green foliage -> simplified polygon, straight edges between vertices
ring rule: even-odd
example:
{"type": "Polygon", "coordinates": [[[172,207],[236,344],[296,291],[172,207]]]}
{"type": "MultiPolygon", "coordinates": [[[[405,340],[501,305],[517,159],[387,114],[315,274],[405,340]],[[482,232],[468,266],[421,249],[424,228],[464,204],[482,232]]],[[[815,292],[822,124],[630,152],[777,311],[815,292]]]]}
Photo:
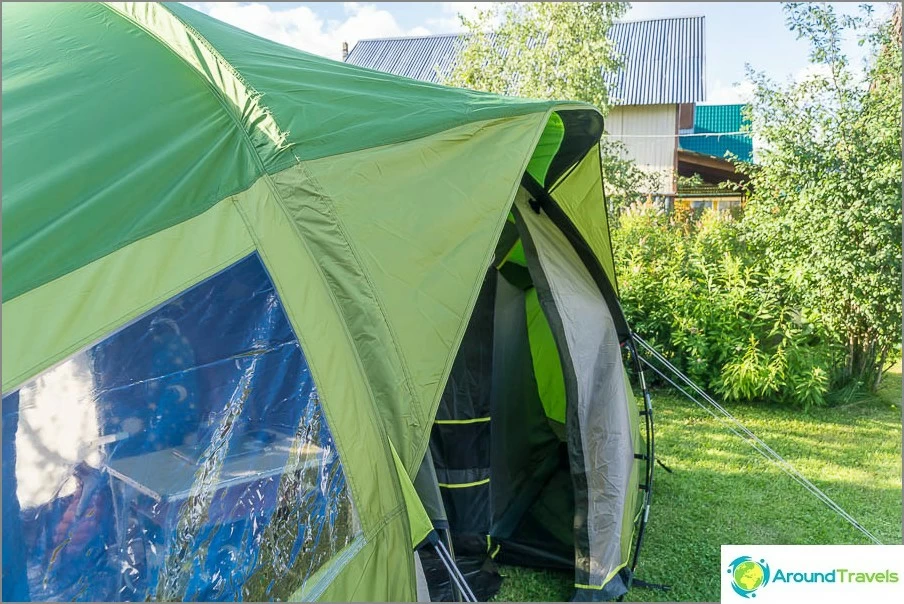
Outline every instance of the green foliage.
{"type": "Polygon", "coordinates": [[[699,216],[668,215],[652,203],[634,204],[622,213],[613,240],[620,279],[622,304],[632,328],[667,353],[674,363],[698,383],[732,401],[772,400],[807,407],[823,405],[830,386],[829,368],[837,352],[821,328],[818,315],[807,309],[787,305],[781,293],[787,288],[778,274],[763,267],[742,241],[742,226],[731,214],[708,211],[699,216]]]}
{"type": "Polygon", "coordinates": [[[624,307],[634,329],[663,348],[688,375],[731,401],[775,401],[810,407],[851,400],[858,391],[874,389],[901,336],[901,46],[888,23],[866,28],[868,15],[839,18],[831,7],[815,4],[787,5],[788,26],[811,43],[814,74],[800,82],[779,85],[755,73],[756,94],[749,116],[760,142],[757,165],[738,164],[748,177],[748,204],[740,221],[714,214],[666,216],[651,206],[635,203],[619,217],[619,225],[613,234],[624,307]],[[871,32],[864,40],[873,46],[866,83],[858,81],[839,48],[843,30],[852,27],[871,32]]]}
{"type": "MultiPolygon", "coordinates": [[[[757,90],[749,114],[753,130],[761,140],[757,166],[738,165],[749,177],[749,199],[743,223],[751,250],[777,273],[787,287],[781,294],[786,305],[812,308],[835,344],[844,349],[831,375],[836,386],[854,382],[873,389],[901,332],[901,47],[889,23],[869,26],[869,12],[853,17],[839,17],[831,6],[816,4],[792,4],[785,6],[789,28],[811,44],[811,59],[816,68],[808,78],[796,83],[777,84],[761,74],[750,72],[757,90]],[[873,46],[866,81],[860,82],[839,47],[843,33],[850,28],[871,32],[863,41],[873,46]]],[[[826,377],[814,374],[809,383],[818,384],[826,377]]],[[[805,393],[810,386],[801,383],[798,388],[805,393]]]]}
{"type": "Polygon", "coordinates": [[[627,3],[566,2],[568,3],[538,2],[534,3],[498,3],[481,12],[473,19],[461,18],[469,37],[446,84],[522,97],[567,100],[580,100],[593,104],[605,112],[610,103],[600,70],[613,71],[619,65],[612,41],[606,36],[612,21],[624,15],[627,9],[627,3]]]}

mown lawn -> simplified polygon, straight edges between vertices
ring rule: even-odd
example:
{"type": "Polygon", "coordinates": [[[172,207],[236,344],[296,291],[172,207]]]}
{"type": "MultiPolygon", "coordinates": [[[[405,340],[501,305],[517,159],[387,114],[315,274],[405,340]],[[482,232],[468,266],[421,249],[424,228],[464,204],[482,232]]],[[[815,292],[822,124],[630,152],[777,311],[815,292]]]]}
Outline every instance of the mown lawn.
{"type": "MultiPolygon", "coordinates": [[[[867,539],[803,488],[691,402],[664,391],[655,394],[657,456],[675,472],[670,474],[657,467],[651,518],[636,575],[645,581],[672,585],[670,592],[633,588],[626,599],[632,601],[719,601],[720,544],[843,544],[868,543],[867,539]]],[[[901,365],[887,374],[878,396],[835,407],[803,412],[771,406],[732,405],[730,411],[884,543],[901,543],[902,504],[901,365]]],[[[572,574],[504,567],[500,570],[506,578],[496,601],[567,601],[572,595],[572,574]]]]}

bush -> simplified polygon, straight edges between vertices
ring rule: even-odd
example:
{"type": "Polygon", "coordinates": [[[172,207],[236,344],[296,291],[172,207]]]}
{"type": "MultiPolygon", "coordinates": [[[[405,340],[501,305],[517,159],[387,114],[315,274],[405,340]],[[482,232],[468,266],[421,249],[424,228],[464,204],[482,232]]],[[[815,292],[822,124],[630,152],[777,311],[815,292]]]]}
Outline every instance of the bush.
{"type": "Polygon", "coordinates": [[[822,405],[831,385],[831,371],[837,352],[820,326],[819,318],[811,310],[793,306],[783,294],[789,287],[755,259],[744,244],[739,224],[731,215],[709,211],[699,215],[692,213],[668,215],[651,203],[634,203],[620,215],[618,226],[613,232],[622,304],[632,328],[660,350],[697,383],[731,401],[752,401],[767,400],[807,407],[822,405]]]}

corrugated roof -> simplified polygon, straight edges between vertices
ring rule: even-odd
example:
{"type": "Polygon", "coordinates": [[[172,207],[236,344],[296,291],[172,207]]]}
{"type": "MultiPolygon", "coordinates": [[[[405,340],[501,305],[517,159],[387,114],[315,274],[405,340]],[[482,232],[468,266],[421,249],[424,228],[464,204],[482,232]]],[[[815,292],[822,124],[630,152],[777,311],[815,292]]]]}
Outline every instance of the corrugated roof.
{"type": "MultiPolygon", "coordinates": [[[[705,100],[704,71],[705,62],[704,39],[704,16],[614,23],[609,34],[624,62],[623,68],[616,73],[604,75],[614,105],[641,105],[687,103],[695,103],[705,100]]],[[[352,64],[439,84],[451,70],[466,36],[452,34],[414,37],[371,39],[358,41],[345,60],[352,64]]]]}
{"type": "MultiPolygon", "coordinates": [[[[739,134],[727,134],[720,136],[685,136],[679,137],[679,148],[716,157],[723,158],[730,153],[743,161],[752,162],[753,146],[751,137],[739,134]]],[[[735,133],[741,131],[745,122],[742,112],[744,104],[728,104],[726,105],[699,105],[695,107],[694,124],[693,134],[706,134],[735,133]]]]}

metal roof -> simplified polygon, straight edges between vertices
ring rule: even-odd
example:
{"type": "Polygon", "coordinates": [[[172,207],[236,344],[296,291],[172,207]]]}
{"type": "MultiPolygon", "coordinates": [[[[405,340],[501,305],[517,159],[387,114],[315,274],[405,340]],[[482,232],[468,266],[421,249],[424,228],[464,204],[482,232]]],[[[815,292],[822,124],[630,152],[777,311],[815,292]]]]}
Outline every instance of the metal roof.
{"type": "MultiPolygon", "coordinates": [[[[704,72],[705,59],[704,42],[704,17],[700,16],[614,23],[609,34],[625,64],[617,73],[603,75],[609,85],[610,97],[615,105],[645,105],[701,102],[705,99],[704,72]]],[[[371,39],[358,41],[345,60],[352,64],[434,83],[441,83],[453,67],[459,51],[466,39],[466,35],[451,34],[413,37],[371,39]]]]}
{"type": "Polygon", "coordinates": [[[746,123],[743,117],[743,104],[729,104],[725,105],[699,105],[695,107],[693,135],[712,134],[714,136],[679,136],[679,145],[682,149],[721,158],[725,157],[730,153],[742,161],[751,162],[753,153],[753,144],[750,135],[738,134],[746,123]]]}

